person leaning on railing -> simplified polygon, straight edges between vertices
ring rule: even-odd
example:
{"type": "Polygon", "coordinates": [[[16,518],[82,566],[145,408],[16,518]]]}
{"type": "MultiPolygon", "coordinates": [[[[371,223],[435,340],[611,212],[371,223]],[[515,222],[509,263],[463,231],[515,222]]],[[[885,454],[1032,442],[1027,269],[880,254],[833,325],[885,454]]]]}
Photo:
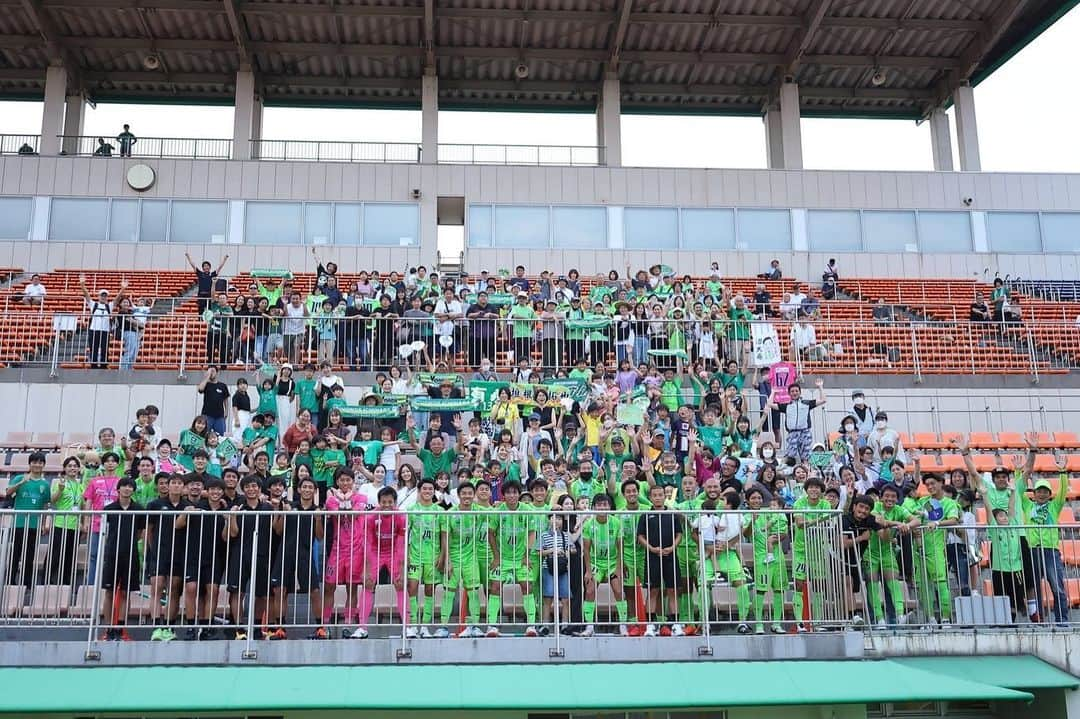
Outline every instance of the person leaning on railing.
{"type": "Polygon", "coordinates": [[[1048,585],[1053,599],[1053,621],[1062,628],[1068,624],[1069,603],[1065,587],[1065,572],[1060,547],[1061,540],[1058,519],[1065,504],[1068,489],[1067,460],[1063,457],[1056,459],[1059,472],[1058,485],[1056,493],[1048,480],[1042,479],[1035,482],[1032,499],[1027,496],[1027,485],[1038,449],[1038,436],[1032,433],[1028,437],[1028,461],[1019,479],[1020,500],[1022,515],[1029,526],[1026,531],[1028,542],[1031,549],[1037,600],[1040,608],[1045,607],[1043,581],[1048,585]]]}

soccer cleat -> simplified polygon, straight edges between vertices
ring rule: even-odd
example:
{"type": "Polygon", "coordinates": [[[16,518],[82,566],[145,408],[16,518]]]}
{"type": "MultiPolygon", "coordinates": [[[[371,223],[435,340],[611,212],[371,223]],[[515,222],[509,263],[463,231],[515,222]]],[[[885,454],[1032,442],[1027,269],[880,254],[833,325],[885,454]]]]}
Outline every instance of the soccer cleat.
{"type": "Polygon", "coordinates": [[[163,627],[156,627],[151,634],[150,641],[165,641],[164,636],[164,631],[165,631],[163,627]]]}
{"type": "Polygon", "coordinates": [[[763,623],[755,623],[754,634],[757,635],[765,635],[765,629],[763,623]]]}
{"type": "Polygon", "coordinates": [[[367,630],[363,627],[359,627],[349,635],[349,638],[354,639],[364,639],[368,638],[369,634],[367,630]]]}
{"type": "Polygon", "coordinates": [[[218,639],[218,631],[212,627],[201,629],[199,637],[200,641],[214,640],[218,639]]]}
{"type": "MultiPolygon", "coordinates": [[[[580,633],[579,636],[584,637],[590,637],[594,636],[595,632],[594,626],[590,624],[585,627],[580,633]]],[[[625,625],[621,625],[621,631],[625,631],[625,625]]]]}
{"type": "Polygon", "coordinates": [[[943,618],[940,623],[942,627],[946,626],[950,626],[953,624],[952,623],[951,619],[947,618],[943,618]]]}
{"type": "Polygon", "coordinates": [[[887,630],[888,626],[889,626],[885,619],[880,619],[876,624],[876,628],[880,630],[887,630]]]}
{"type": "Polygon", "coordinates": [[[109,629],[101,636],[101,641],[117,641],[118,637],[115,629],[109,629]]]}
{"type": "Polygon", "coordinates": [[[322,640],[329,639],[329,634],[324,627],[317,627],[308,637],[308,639],[315,640],[322,640]]]}
{"type": "Polygon", "coordinates": [[[162,641],[166,642],[175,640],[177,637],[176,633],[169,627],[164,627],[162,630],[162,641]]]}
{"type": "Polygon", "coordinates": [[[648,624],[643,632],[642,636],[653,637],[657,636],[658,634],[656,626],[653,624],[648,624]]]}
{"type": "Polygon", "coordinates": [[[784,634],[786,633],[783,627],[780,623],[773,623],[771,627],[771,631],[775,634],[784,634]]]}
{"type": "Polygon", "coordinates": [[[626,624],[620,624],[618,630],[619,636],[624,637],[629,637],[630,633],[629,629],[626,624]]]}
{"type": "Polygon", "coordinates": [[[629,636],[634,637],[639,637],[643,636],[644,632],[643,627],[639,624],[635,624],[629,627],[629,636]]]}
{"type": "Polygon", "coordinates": [[[246,630],[242,629],[236,629],[234,635],[234,640],[247,640],[248,636],[246,630]]]}
{"type": "Polygon", "coordinates": [[[695,625],[687,625],[684,630],[686,636],[697,636],[700,632],[699,628],[695,625]]]}
{"type": "Polygon", "coordinates": [[[864,620],[861,614],[855,613],[852,617],[852,622],[853,626],[859,627],[864,625],[864,620]]]}
{"type": "Polygon", "coordinates": [[[489,626],[485,632],[484,636],[488,638],[496,638],[500,636],[500,633],[498,628],[494,626],[489,626]]]}
{"type": "Polygon", "coordinates": [[[449,630],[445,627],[439,627],[433,634],[434,638],[443,639],[449,638],[450,634],[449,630]]]}
{"type": "Polygon", "coordinates": [[[737,627],[737,632],[740,634],[749,634],[751,630],[748,624],[742,621],[737,627]]]}
{"type": "Polygon", "coordinates": [[[485,631],[478,626],[472,626],[470,632],[470,636],[473,638],[482,638],[486,636],[485,631]]]}
{"type": "Polygon", "coordinates": [[[681,624],[677,623],[672,625],[671,630],[671,636],[685,636],[685,627],[681,624]]]}
{"type": "Polygon", "coordinates": [[[662,625],[659,630],[659,635],[665,637],[672,636],[672,631],[670,627],[666,625],[662,625]]]}
{"type": "Polygon", "coordinates": [[[799,622],[796,626],[796,633],[804,633],[808,632],[808,628],[803,624],[799,622]]]}
{"type": "Polygon", "coordinates": [[[406,630],[406,639],[418,639],[418,634],[417,629],[413,626],[409,626],[406,630]]]}
{"type": "Polygon", "coordinates": [[[530,626],[525,629],[524,636],[529,637],[538,637],[538,632],[536,628],[532,626],[530,626]]]}
{"type": "Polygon", "coordinates": [[[424,639],[429,639],[433,637],[433,635],[430,631],[426,626],[422,626],[419,631],[419,638],[424,639]]]}
{"type": "Polygon", "coordinates": [[[551,629],[545,625],[541,625],[538,631],[539,635],[543,637],[547,637],[551,633],[551,629]]]}
{"type": "Polygon", "coordinates": [[[128,642],[132,641],[132,638],[125,629],[123,629],[118,631],[117,640],[121,641],[128,642]]]}

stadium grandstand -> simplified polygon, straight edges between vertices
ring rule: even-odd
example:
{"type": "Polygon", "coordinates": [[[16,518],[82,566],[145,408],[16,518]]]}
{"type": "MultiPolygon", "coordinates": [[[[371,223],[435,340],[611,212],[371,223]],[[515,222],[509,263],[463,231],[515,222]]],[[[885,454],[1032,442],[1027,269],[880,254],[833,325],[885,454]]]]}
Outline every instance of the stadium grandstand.
{"type": "Polygon", "coordinates": [[[1080,719],[1080,174],[982,172],[973,88],[1077,4],[1055,0],[526,1],[0,0],[0,99],[42,102],[40,133],[0,135],[0,441],[0,717],[117,718],[513,717],[523,719],[748,719],[755,717],[1080,719]],[[760,116],[767,169],[624,167],[620,119],[627,113],[760,116]],[[801,117],[906,119],[927,127],[932,172],[804,170],[801,117]],[[595,112],[592,145],[463,145],[440,141],[439,110],[595,112]],[[421,142],[323,141],[263,137],[263,107],[418,108],[421,142]],[[157,137],[127,126],[112,139],[85,132],[85,107],[98,102],[233,106],[232,137],[157,137]],[[438,243],[446,227],[464,236],[463,252],[438,243]]]}

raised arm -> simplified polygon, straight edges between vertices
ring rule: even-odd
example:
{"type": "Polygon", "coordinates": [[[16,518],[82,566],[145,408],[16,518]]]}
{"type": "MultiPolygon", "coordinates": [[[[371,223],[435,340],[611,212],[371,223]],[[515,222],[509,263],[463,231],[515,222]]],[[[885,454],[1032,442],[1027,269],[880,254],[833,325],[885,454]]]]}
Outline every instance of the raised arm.
{"type": "Polygon", "coordinates": [[[225,254],[221,260],[215,272],[220,273],[225,266],[229,258],[229,254],[225,254]]]}
{"type": "Polygon", "coordinates": [[[976,486],[986,487],[974,463],[968,441],[964,436],[949,441],[959,451],[964,460],[970,483],[976,486]]]}
{"type": "Polygon", "coordinates": [[[198,272],[199,268],[195,265],[188,252],[185,252],[185,258],[192,270],[198,272]]]}

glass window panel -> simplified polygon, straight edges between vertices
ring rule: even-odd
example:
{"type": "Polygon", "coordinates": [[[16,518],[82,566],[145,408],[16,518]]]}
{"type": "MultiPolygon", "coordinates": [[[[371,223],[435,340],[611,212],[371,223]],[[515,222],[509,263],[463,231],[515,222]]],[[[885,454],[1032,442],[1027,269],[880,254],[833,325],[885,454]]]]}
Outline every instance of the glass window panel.
{"type": "Polygon", "coordinates": [[[970,214],[966,212],[951,212],[923,211],[918,213],[919,244],[922,251],[927,253],[968,252],[972,250],[972,242],[970,214]]]}
{"type": "Polygon", "coordinates": [[[607,211],[605,207],[552,207],[552,219],[554,231],[554,246],[561,249],[602,248],[607,247],[607,211]]]}
{"type": "Polygon", "coordinates": [[[494,211],[493,246],[498,247],[518,247],[545,248],[550,246],[549,217],[549,208],[532,206],[495,206],[494,211]]]}
{"type": "Polygon", "coordinates": [[[1080,213],[1042,213],[1043,245],[1043,252],[1070,253],[1080,252],[1080,213]]]}
{"type": "Polygon", "coordinates": [[[791,229],[790,212],[786,210],[744,210],[740,209],[737,213],[738,241],[737,248],[747,250],[782,250],[791,248],[791,229]]]}
{"type": "Polygon", "coordinates": [[[141,204],[139,242],[145,242],[163,243],[166,241],[168,220],[169,204],[168,200],[142,200],[141,204]]]}
{"type": "Polygon", "coordinates": [[[32,209],[32,198],[11,197],[5,198],[0,197],[0,240],[27,240],[30,233],[32,209]]]}
{"type": "Polygon", "coordinates": [[[880,252],[902,252],[909,251],[909,245],[917,249],[916,213],[909,211],[864,211],[863,216],[864,244],[867,251],[880,252]]]}
{"type": "Polygon", "coordinates": [[[51,202],[49,240],[74,242],[85,241],[102,242],[106,240],[108,201],[104,199],[84,199],[54,198],[51,202]]]}
{"type": "Polygon", "coordinates": [[[468,247],[491,247],[492,241],[492,207],[484,205],[473,205],[469,207],[468,224],[468,247]]]}
{"type": "Polygon", "coordinates": [[[1014,212],[989,212],[987,216],[988,241],[991,250],[995,252],[1040,252],[1041,246],[1039,224],[1039,218],[1037,213],[1014,212]]]}
{"type": "Polygon", "coordinates": [[[359,245],[361,241],[361,229],[362,205],[353,203],[336,203],[334,207],[334,244],[343,245],[359,245]]]}
{"type": "Polygon", "coordinates": [[[810,251],[857,251],[861,249],[861,235],[859,213],[854,211],[810,210],[808,214],[808,236],[810,251]]]}
{"type": "Polygon", "coordinates": [[[174,201],[171,206],[169,241],[175,243],[195,244],[200,243],[222,243],[226,242],[228,202],[222,201],[174,201]]]}
{"type": "Polygon", "coordinates": [[[730,250],[735,248],[735,214],[733,209],[685,209],[681,211],[682,231],[682,248],[700,250],[730,250]]]}
{"type": "Polygon", "coordinates": [[[630,249],[677,248],[679,240],[678,213],[675,208],[651,208],[627,207],[624,211],[624,247],[630,249]]]}
{"type": "Polygon", "coordinates": [[[110,226],[109,231],[109,240],[115,242],[136,242],[138,238],[139,212],[139,200],[112,200],[109,219],[110,226]]]}
{"type": "Polygon", "coordinates": [[[304,240],[306,245],[325,245],[330,243],[331,231],[331,205],[327,203],[309,203],[304,206],[304,240]]]}
{"type": "Polygon", "coordinates": [[[366,203],[363,208],[364,214],[363,223],[363,245],[380,245],[409,246],[418,244],[418,227],[419,217],[418,204],[394,204],[366,203]]]}
{"type": "Polygon", "coordinates": [[[267,202],[247,202],[245,210],[245,244],[284,244],[295,245],[301,242],[301,203],[267,202]]]}

